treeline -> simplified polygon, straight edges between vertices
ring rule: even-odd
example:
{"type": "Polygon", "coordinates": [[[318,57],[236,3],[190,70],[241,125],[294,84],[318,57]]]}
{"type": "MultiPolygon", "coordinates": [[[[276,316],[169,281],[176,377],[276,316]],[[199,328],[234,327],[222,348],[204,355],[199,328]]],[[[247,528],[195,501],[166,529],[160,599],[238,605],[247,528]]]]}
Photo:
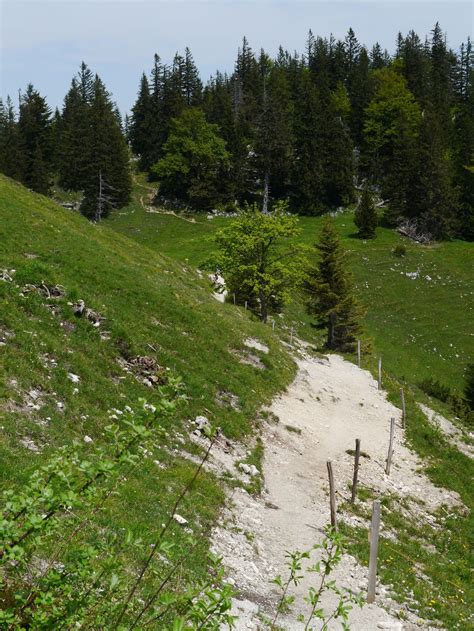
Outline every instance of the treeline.
{"type": "Polygon", "coordinates": [[[82,211],[94,219],[127,202],[132,185],[125,137],[143,170],[159,183],[159,197],[200,210],[256,202],[264,211],[283,198],[294,213],[314,215],[356,201],[356,189],[368,184],[385,202],[384,221],[391,226],[405,221],[436,238],[474,238],[474,55],[469,38],[457,52],[449,49],[439,24],[424,42],[413,30],[405,36],[399,35],[393,56],[376,44],[369,51],[350,29],[344,40],[308,36],[303,55],[280,49],[274,60],[262,50],[257,55],[244,38],[231,75],[218,72],[204,86],[189,48],[167,65],[156,55],[151,73],[141,78],[137,100],[123,123],[102,81],[83,64],[64,101],[62,111],[51,112],[42,96],[30,85],[21,97],[17,116],[10,100],[0,106],[0,170],[38,191],[47,193],[54,176],[65,189],[84,192],[82,211]]]}
{"type": "Polygon", "coordinates": [[[129,152],[122,129],[120,115],[102,80],[83,63],[77,76],[73,79],[60,113],[57,109],[53,115],[44,97],[30,84],[24,93],[20,94],[18,116],[9,97],[4,105],[0,100],[0,172],[18,180],[33,190],[46,195],[50,193],[54,178],[65,190],[82,192],[81,213],[96,221],[106,216],[112,208],[120,207],[130,201],[131,181],[129,162],[129,152]]]}
{"type": "Polygon", "coordinates": [[[474,238],[474,123],[473,52],[469,39],[457,53],[449,49],[438,23],[425,42],[413,31],[404,37],[400,33],[393,57],[376,43],[370,51],[359,42],[351,29],[343,41],[312,36],[310,31],[303,56],[280,49],[275,60],[262,51],[256,55],[244,38],[232,75],[217,73],[204,87],[188,48],[183,57],[177,54],[169,67],[156,55],[150,77],[142,75],[138,96],[127,127],[132,150],[139,156],[141,168],[160,181],[160,189],[165,197],[173,196],[195,208],[256,201],[265,209],[274,201],[288,198],[292,212],[315,215],[355,200],[355,184],[368,181],[386,202],[385,221],[392,226],[406,218],[437,238],[457,236],[474,238]]]}

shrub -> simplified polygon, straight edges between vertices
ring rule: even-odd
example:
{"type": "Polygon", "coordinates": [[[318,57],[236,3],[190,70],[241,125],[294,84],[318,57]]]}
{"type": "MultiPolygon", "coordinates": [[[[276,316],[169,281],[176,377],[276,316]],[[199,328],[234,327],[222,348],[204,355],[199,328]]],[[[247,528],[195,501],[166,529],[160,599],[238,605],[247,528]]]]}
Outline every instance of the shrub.
{"type": "Polygon", "coordinates": [[[407,251],[406,246],[402,244],[398,244],[392,251],[393,255],[400,258],[406,256],[407,251]]]}

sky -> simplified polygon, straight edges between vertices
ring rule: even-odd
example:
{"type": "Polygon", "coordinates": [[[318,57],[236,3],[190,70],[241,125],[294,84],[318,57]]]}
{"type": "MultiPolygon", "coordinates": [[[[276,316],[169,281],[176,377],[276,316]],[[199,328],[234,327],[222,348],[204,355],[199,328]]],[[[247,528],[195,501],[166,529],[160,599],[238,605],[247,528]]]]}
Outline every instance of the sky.
{"type": "Polygon", "coordinates": [[[354,29],[360,42],[370,47],[377,41],[393,53],[397,33],[413,29],[423,38],[438,20],[447,35],[448,45],[455,49],[473,33],[474,2],[461,0],[351,0],[185,0],[0,0],[0,96],[4,99],[8,93],[17,100],[18,91],[31,82],[45,96],[52,107],[61,106],[65,94],[82,60],[101,76],[122,112],[128,111],[135,99],[141,74],[151,69],[154,52],[158,53],[164,62],[170,62],[175,53],[189,46],[204,81],[217,70],[232,71],[238,48],[245,34],[253,50],[263,49],[274,56],[280,44],[287,50],[303,52],[309,28],[317,35],[343,38],[349,27],[354,29]]]}

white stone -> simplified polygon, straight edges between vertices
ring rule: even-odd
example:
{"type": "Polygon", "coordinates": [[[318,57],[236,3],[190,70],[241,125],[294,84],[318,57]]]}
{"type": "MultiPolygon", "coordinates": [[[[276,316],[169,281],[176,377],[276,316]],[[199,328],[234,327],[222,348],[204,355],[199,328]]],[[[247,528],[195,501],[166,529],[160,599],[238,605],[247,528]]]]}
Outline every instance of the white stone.
{"type": "Polygon", "coordinates": [[[184,525],[188,523],[188,522],[185,518],[180,515],[176,513],[173,516],[174,520],[178,522],[180,525],[184,525]]]}

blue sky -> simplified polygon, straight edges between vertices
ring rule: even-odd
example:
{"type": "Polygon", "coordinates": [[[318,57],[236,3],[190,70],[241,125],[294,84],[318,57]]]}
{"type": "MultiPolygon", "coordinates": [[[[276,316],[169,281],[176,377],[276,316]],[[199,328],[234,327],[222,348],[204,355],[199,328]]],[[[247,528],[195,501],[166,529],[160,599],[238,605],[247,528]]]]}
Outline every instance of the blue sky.
{"type": "Polygon", "coordinates": [[[399,0],[395,2],[388,0],[359,1],[335,0],[328,2],[316,0],[147,0],[0,0],[0,94],[16,96],[30,81],[46,96],[51,106],[59,106],[82,59],[102,77],[122,111],[128,111],[134,101],[141,72],[150,70],[154,53],[158,52],[164,61],[170,61],[175,52],[189,46],[204,79],[218,69],[231,71],[243,35],[247,36],[252,47],[258,51],[262,46],[270,55],[276,52],[279,44],[290,50],[303,51],[307,32],[311,28],[316,35],[343,37],[351,25],[360,41],[370,46],[377,41],[393,52],[397,31],[405,33],[412,28],[423,38],[438,20],[448,37],[448,44],[455,49],[473,32],[473,3],[467,1],[399,0]]]}

